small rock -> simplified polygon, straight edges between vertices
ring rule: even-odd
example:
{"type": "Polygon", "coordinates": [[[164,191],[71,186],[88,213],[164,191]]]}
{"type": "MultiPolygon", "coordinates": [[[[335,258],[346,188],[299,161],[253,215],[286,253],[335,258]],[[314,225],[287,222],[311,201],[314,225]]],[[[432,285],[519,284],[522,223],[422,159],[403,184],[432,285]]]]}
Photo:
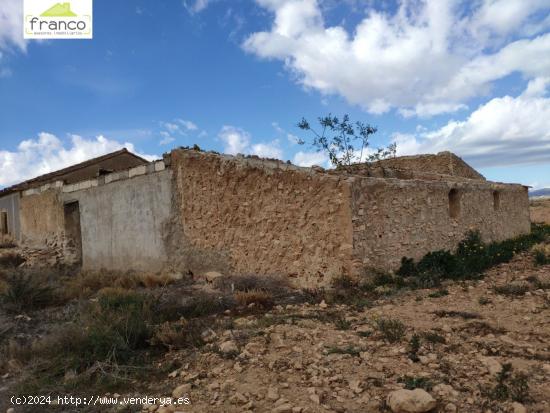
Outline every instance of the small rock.
{"type": "Polygon", "coordinates": [[[7,409],[6,413],[15,413],[15,409],[14,408],[11,408],[7,409]]]}
{"type": "Polygon", "coordinates": [[[225,354],[234,354],[238,353],[238,348],[235,342],[231,340],[229,340],[222,343],[219,348],[222,353],[225,354]]]}
{"type": "Polygon", "coordinates": [[[489,357],[483,357],[481,360],[491,375],[495,375],[501,372],[502,370],[502,366],[496,359],[489,357]]]}
{"type": "Polygon", "coordinates": [[[292,413],[292,408],[293,406],[289,403],[285,403],[278,406],[272,410],[272,413],[292,413]]]}
{"type": "Polygon", "coordinates": [[[271,386],[268,388],[267,395],[268,396],[266,396],[268,400],[275,401],[279,399],[280,397],[278,391],[276,387],[271,386]]]}
{"type": "Polygon", "coordinates": [[[428,393],[422,389],[408,390],[402,389],[390,393],[387,398],[387,404],[393,413],[420,413],[427,412],[435,408],[437,401],[428,393]]]}
{"type": "Polygon", "coordinates": [[[220,273],[215,271],[209,271],[211,272],[206,272],[204,275],[205,280],[210,283],[214,282],[217,279],[224,276],[220,273]]]}
{"type": "Polygon", "coordinates": [[[452,403],[448,403],[445,407],[444,412],[447,413],[456,413],[458,409],[457,410],[457,406],[452,403]]]}
{"type": "Polygon", "coordinates": [[[514,402],[512,403],[513,413],[527,413],[527,408],[526,410],[525,406],[520,403],[516,402],[514,402]]]}
{"type": "Polygon", "coordinates": [[[320,304],[319,302],[319,307],[323,309],[326,309],[328,306],[326,302],[324,301],[326,300],[322,300],[320,304]]]}
{"type": "Polygon", "coordinates": [[[172,395],[175,398],[180,398],[188,395],[189,392],[191,388],[191,385],[189,384],[184,384],[179,386],[173,390],[172,395]]]}

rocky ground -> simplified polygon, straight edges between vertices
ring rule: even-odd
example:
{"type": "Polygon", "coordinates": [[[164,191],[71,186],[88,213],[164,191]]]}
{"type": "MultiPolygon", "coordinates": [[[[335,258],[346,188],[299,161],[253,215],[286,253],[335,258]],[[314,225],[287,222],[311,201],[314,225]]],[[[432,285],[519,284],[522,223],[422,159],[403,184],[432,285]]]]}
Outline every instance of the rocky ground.
{"type": "MultiPolygon", "coordinates": [[[[550,266],[533,268],[531,256],[525,255],[489,271],[484,280],[447,285],[448,296],[430,297],[435,291],[419,290],[378,300],[370,307],[358,312],[345,305],[329,306],[324,303],[278,306],[265,314],[231,319],[232,327],[212,335],[208,344],[190,359],[188,352],[167,354],[183,366],[168,374],[165,380],[150,389],[156,394],[188,394],[194,412],[371,412],[392,411],[386,402],[389,395],[405,387],[424,387],[430,396],[424,394],[424,406],[435,404],[438,412],[550,412],[550,292],[532,284],[533,276],[550,283],[550,266]],[[512,367],[511,383],[524,376],[529,388],[528,394],[518,396],[522,402],[500,401],[491,396],[498,384],[498,374],[508,362],[512,367]],[[399,319],[405,326],[404,336],[391,343],[376,326],[376,319],[399,319]],[[530,287],[524,294],[495,292],[494,286],[523,285],[530,287]],[[415,358],[411,353],[411,340],[414,333],[420,337],[420,345],[415,358]]],[[[177,411],[169,407],[159,407],[158,412],[177,411]]],[[[155,411],[156,406],[148,406],[145,411],[155,411]]],[[[393,396],[412,397],[402,392],[393,396]]]]}
{"type": "MultiPolygon", "coordinates": [[[[550,265],[535,265],[533,252],[524,252],[510,262],[490,269],[480,281],[446,282],[438,289],[384,291],[359,303],[355,299],[343,304],[334,304],[314,292],[287,291],[274,300],[275,305],[241,304],[205,318],[200,325],[200,344],[189,344],[153,354],[150,362],[121,387],[99,395],[106,397],[188,397],[189,405],[163,406],[159,403],[95,407],[11,406],[8,397],[16,392],[23,376],[31,371],[22,361],[0,359],[0,411],[11,413],[43,411],[154,412],[279,412],[358,412],[492,412],[550,412],[550,265]]],[[[14,341],[20,345],[43,337],[60,325],[74,320],[83,301],[72,299],[61,304],[34,311],[6,311],[0,307],[0,344],[14,341]]],[[[151,291],[161,291],[163,298],[171,296],[191,297],[199,291],[213,296],[227,294],[227,287],[213,281],[183,279],[159,289],[149,282],[151,291]]],[[[60,382],[58,394],[71,394],[60,382]]],[[[91,295],[90,302],[98,301],[91,295]]]]}

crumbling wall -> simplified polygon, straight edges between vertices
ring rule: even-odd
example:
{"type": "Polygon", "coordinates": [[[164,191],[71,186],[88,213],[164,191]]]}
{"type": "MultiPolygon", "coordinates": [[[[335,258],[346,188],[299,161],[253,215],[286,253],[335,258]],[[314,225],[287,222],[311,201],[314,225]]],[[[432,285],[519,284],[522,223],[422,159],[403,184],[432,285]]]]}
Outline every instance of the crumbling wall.
{"type": "Polygon", "coordinates": [[[138,167],[105,176],[98,180],[88,181],[63,188],[64,193],[63,198],[66,203],[79,202],[82,243],[82,264],[84,269],[93,269],[153,271],[160,271],[166,266],[167,256],[164,244],[164,236],[170,216],[171,182],[171,171],[164,168],[164,164],[158,163],[138,167]],[[157,164],[162,164],[161,171],[154,171],[157,164]]]}
{"type": "Polygon", "coordinates": [[[401,258],[405,256],[419,259],[428,252],[441,249],[454,249],[469,229],[479,229],[485,241],[495,241],[507,239],[530,231],[530,223],[527,190],[519,185],[508,185],[469,181],[464,182],[405,181],[392,179],[356,178],[352,186],[352,202],[354,237],[354,261],[357,266],[387,270],[394,270],[399,268],[401,258]],[[449,192],[454,188],[457,195],[452,197],[453,202],[458,201],[458,205],[451,206],[449,192]]]}
{"type": "MultiPolygon", "coordinates": [[[[188,252],[188,245],[192,246],[197,257],[203,257],[201,270],[213,269],[232,270],[239,273],[272,274],[284,274],[295,278],[295,284],[311,287],[329,282],[332,276],[351,272],[352,235],[350,201],[350,184],[347,177],[319,174],[310,169],[300,168],[280,162],[250,158],[238,158],[198,152],[179,150],[172,153],[172,168],[175,174],[174,189],[175,202],[179,207],[179,221],[183,231],[181,255],[188,252]]],[[[174,250],[170,253],[177,255],[178,251],[174,250]]]]}
{"type": "Polygon", "coordinates": [[[446,175],[469,179],[484,180],[485,178],[460,158],[451,152],[441,152],[437,154],[426,154],[410,156],[404,156],[386,159],[370,164],[372,168],[376,167],[391,168],[401,170],[416,171],[416,172],[433,174],[446,175]]]}
{"type": "Polygon", "coordinates": [[[49,189],[44,191],[28,195],[23,195],[20,200],[20,220],[21,240],[23,244],[35,247],[62,247],[64,218],[63,220],[63,205],[59,190],[55,189],[49,189]]]}

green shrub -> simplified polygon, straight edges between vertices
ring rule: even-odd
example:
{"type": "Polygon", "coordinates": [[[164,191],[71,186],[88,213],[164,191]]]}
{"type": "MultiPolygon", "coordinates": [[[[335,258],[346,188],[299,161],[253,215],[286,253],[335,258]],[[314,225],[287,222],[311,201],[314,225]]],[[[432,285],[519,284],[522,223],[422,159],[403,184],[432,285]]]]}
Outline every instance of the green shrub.
{"type": "Polygon", "coordinates": [[[439,286],[442,279],[476,279],[481,277],[483,272],[494,265],[510,261],[517,252],[526,251],[534,245],[543,241],[550,236],[550,225],[538,224],[532,224],[531,233],[500,242],[485,244],[481,239],[480,232],[470,230],[459,244],[455,253],[445,250],[431,251],[416,263],[411,258],[403,257],[397,274],[408,279],[407,284],[414,288],[429,288],[439,286]]]}
{"type": "Polygon", "coordinates": [[[529,387],[527,375],[521,373],[517,374],[513,374],[513,369],[511,363],[507,363],[502,366],[502,370],[497,375],[497,383],[493,389],[489,393],[489,395],[492,399],[502,401],[510,399],[517,402],[524,403],[529,401],[529,387]]]}
{"type": "Polygon", "coordinates": [[[441,289],[429,294],[428,297],[433,298],[438,298],[449,295],[449,294],[448,290],[444,289],[441,289]]]}
{"type": "Polygon", "coordinates": [[[427,391],[431,390],[433,386],[431,380],[425,377],[417,377],[407,375],[400,378],[398,381],[405,384],[405,389],[409,390],[413,390],[417,388],[423,389],[427,391]]]}
{"type": "Polygon", "coordinates": [[[395,319],[386,319],[383,318],[375,320],[375,325],[376,329],[380,332],[383,338],[391,343],[395,343],[401,341],[405,334],[406,328],[404,324],[399,320],[395,319]]]}
{"type": "Polygon", "coordinates": [[[408,355],[409,359],[413,361],[414,362],[418,362],[419,360],[418,353],[420,349],[421,345],[421,342],[420,337],[418,334],[414,334],[411,339],[409,343],[409,350],[408,355]]]}
{"type": "Polygon", "coordinates": [[[498,286],[494,287],[494,291],[498,294],[509,296],[523,296],[529,289],[529,285],[525,284],[506,284],[508,285],[498,286]]]}

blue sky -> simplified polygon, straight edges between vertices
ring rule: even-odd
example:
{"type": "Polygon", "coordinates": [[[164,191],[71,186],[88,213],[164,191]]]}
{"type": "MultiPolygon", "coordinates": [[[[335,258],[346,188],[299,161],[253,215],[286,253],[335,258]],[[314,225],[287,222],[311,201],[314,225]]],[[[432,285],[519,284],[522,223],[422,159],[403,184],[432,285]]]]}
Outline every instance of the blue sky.
{"type": "Polygon", "coordinates": [[[326,164],[326,159],[309,147],[295,144],[296,136],[307,138],[295,125],[304,116],[312,121],[320,115],[349,113],[352,119],[376,124],[379,131],[372,139],[373,147],[397,142],[399,154],[454,150],[492,180],[520,182],[538,187],[550,186],[550,15],[550,4],[544,0],[409,1],[333,0],[123,0],[94,0],[94,40],[23,41],[22,37],[22,0],[0,0],[0,187],[126,146],[144,155],[158,156],[176,146],[198,144],[203,148],[232,153],[240,152],[287,159],[301,165],[326,164]]]}

